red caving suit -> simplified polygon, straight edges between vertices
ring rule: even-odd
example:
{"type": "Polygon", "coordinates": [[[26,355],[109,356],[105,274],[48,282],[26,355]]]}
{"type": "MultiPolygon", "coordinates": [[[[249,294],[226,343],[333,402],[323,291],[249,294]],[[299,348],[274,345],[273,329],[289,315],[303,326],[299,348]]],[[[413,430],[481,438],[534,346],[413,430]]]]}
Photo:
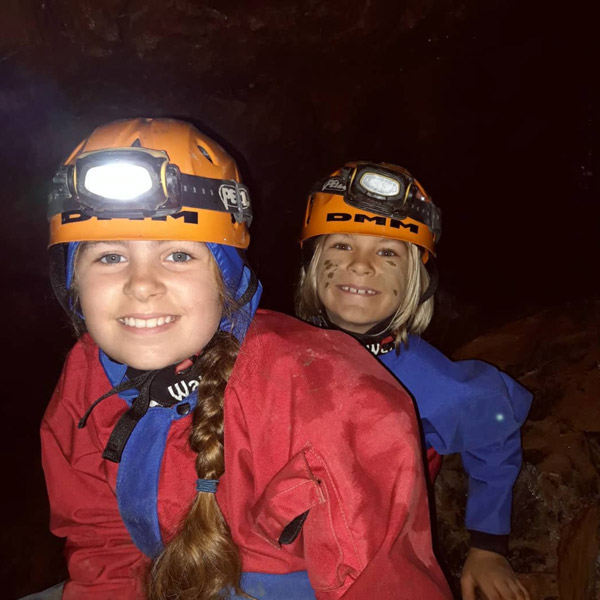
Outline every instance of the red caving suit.
{"type": "MultiPolygon", "coordinates": [[[[225,469],[216,497],[242,555],[244,572],[282,575],[306,571],[317,600],[450,600],[451,593],[432,551],[430,521],[416,417],[410,397],[389,373],[355,341],[342,333],[317,329],[290,317],[268,311],[258,311],[242,345],[225,393],[225,469]],[[296,540],[287,546],[277,543],[284,527],[305,511],[309,513],[296,540]]],[[[136,547],[120,511],[117,480],[121,465],[102,459],[102,452],[118,418],[129,408],[126,401],[115,394],[96,406],[83,430],[76,425],[91,403],[111,389],[97,345],[85,334],[72,349],[42,424],[43,460],[51,505],[51,528],[56,535],[67,538],[66,551],[71,579],[66,584],[63,599],[143,599],[143,578],[150,559],[136,547]]],[[[195,456],[187,444],[192,413],[171,419],[160,456],[156,497],[139,497],[133,511],[155,512],[161,537],[168,543],[196,493],[195,456]]],[[[145,453],[137,451],[133,458],[143,465],[145,453]]],[[[177,409],[154,406],[147,413],[177,409]]]]}

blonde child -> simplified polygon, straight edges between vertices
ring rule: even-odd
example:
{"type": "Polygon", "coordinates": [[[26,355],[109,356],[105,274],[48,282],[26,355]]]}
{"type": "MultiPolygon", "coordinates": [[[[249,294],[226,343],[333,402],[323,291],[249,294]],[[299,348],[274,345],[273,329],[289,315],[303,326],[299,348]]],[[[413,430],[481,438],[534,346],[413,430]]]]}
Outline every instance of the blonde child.
{"type": "Polygon", "coordinates": [[[490,365],[477,361],[452,362],[419,336],[427,327],[433,314],[433,294],[438,280],[432,257],[441,232],[441,214],[420,184],[404,168],[384,163],[353,162],[318,183],[309,197],[302,233],[303,262],[297,294],[297,314],[305,320],[321,327],[345,331],[357,339],[403,383],[415,399],[423,430],[431,480],[437,476],[443,454],[460,453],[469,481],[465,523],[470,533],[470,549],[460,578],[464,600],[475,600],[475,589],[479,588],[488,600],[529,600],[528,593],[516,577],[505,557],[510,526],[512,488],[521,466],[520,430],[530,407],[531,395],[515,381],[490,365]]]}

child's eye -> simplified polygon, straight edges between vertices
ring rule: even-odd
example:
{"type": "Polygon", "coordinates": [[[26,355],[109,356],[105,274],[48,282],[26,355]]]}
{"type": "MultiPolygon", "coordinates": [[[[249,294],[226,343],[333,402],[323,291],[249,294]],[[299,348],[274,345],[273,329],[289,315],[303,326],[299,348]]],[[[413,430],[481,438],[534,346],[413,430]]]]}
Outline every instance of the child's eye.
{"type": "Polygon", "coordinates": [[[174,252],[169,255],[168,255],[166,260],[174,262],[187,262],[191,260],[192,259],[191,255],[185,252],[179,251],[178,252],[174,252]]]}
{"type": "Polygon", "coordinates": [[[349,244],[339,242],[332,245],[332,248],[342,250],[349,250],[351,249],[349,244]]]}
{"type": "Polygon", "coordinates": [[[121,255],[113,253],[109,253],[104,255],[99,258],[99,262],[106,264],[117,264],[121,262],[125,261],[125,257],[121,255]]]}
{"type": "Polygon", "coordinates": [[[380,256],[389,257],[393,256],[397,256],[396,252],[390,249],[380,249],[378,253],[380,256]]]}

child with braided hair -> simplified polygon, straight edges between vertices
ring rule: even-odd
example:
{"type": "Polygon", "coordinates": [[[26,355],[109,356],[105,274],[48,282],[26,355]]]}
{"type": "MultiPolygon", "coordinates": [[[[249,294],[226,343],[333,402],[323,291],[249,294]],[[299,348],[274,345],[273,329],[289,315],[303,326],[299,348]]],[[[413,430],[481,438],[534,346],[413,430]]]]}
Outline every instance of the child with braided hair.
{"type": "Polygon", "coordinates": [[[235,163],[223,149],[188,123],[165,119],[130,119],[99,127],[73,152],[55,178],[50,200],[52,286],[79,333],[42,422],[43,461],[51,507],[51,529],[65,539],[69,576],[62,593],[64,599],[216,599],[363,600],[367,598],[448,600],[451,595],[431,548],[431,532],[416,418],[408,394],[373,358],[365,362],[361,347],[348,347],[345,334],[320,330],[284,315],[257,309],[261,288],[245,259],[251,213],[248,190],[241,183],[235,163]]]}

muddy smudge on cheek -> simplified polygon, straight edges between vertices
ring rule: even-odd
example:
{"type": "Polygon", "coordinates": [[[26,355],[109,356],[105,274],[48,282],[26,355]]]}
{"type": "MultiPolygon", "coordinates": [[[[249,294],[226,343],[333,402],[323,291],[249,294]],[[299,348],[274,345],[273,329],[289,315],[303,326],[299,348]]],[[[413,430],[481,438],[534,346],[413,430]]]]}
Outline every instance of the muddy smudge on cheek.
{"type": "Polygon", "coordinates": [[[396,296],[398,296],[398,291],[399,290],[395,289],[393,291],[394,296],[398,297],[396,296]]]}
{"type": "Polygon", "coordinates": [[[325,287],[326,290],[330,284],[330,282],[326,282],[324,287],[325,287]]]}
{"type": "Polygon", "coordinates": [[[394,267],[398,266],[397,265],[394,261],[390,260],[385,261],[392,266],[394,267]]]}
{"type": "MultiPolygon", "coordinates": [[[[318,277],[320,281],[332,279],[339,265],[331,262],[328,258],[323,264],[323,268],[319,271],[318,277]]],[[[325,286],[326,287],[330,284],[326,283],[325,286]]]]}

